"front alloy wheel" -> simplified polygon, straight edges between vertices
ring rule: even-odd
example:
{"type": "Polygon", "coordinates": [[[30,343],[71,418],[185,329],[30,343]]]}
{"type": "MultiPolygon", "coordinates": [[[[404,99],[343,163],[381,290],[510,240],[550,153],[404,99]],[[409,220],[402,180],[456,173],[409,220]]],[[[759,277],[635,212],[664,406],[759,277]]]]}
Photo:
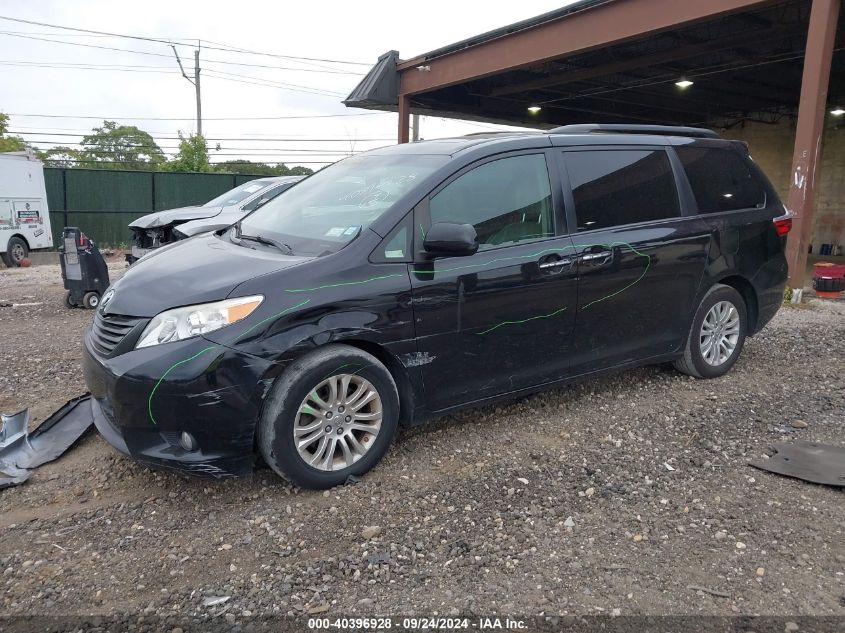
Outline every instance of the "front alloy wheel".
{"type": "Polygon", "coordinates": [[[298,485],[309,488],[326,489],[346,482],[350,476],[360,476],[375,466],[387,450],[398,427],[400,402],[396,384],[390,371],[375,356],[354,347],[340,344],[329,344],[295,360],[274,383],[263,409],[258,429],[258,447],[264,460],[276,473],[298,485]]]}
{"type": "Polygon", "coordinates": [[[301,402],[293,428],[293,434],[299,456],[310,466],[323,471],[333,471],[349,467],[366,455],[375,443],[381,429],[383,413],[382,402],[375,387],[365,378],[352,374],[336,374],[322,381],[301,402]]]}

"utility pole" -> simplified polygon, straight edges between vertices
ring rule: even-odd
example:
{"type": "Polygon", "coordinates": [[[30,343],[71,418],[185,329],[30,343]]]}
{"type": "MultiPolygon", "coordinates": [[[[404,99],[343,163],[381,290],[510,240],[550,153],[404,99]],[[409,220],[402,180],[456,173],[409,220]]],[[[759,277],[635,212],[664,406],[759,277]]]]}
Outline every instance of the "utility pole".
{"type": "Polygon", "coordinates": [[[201,103],[200,70],[201,72],[199,57],[200,53],[198,41],[198,47],[194,52],[195,61],[194,74],[193,78],[189,77],[185,72],[180,58],[174,45],[171,45],[175,55],[178,64],[184,78],[195,86],[197,121],[196,125],[197,129],[196,131],[197,135],[202,136],[202,120],[201,103]]]}
{"type": "Polygon", "coordinates": [[[196,96],[197,129],[197,134],[202,137],[202,120],[201,99],[200,76],[200,63],[199,58],[200,52],[199,47],[195,51],[195,60],[194,81],[196,96]]]}
{"type": "Polygon", "coordinates": [[[419,141],[420,125],[420,114],[412,114],[412,141],[414,142],[419,141]]]}

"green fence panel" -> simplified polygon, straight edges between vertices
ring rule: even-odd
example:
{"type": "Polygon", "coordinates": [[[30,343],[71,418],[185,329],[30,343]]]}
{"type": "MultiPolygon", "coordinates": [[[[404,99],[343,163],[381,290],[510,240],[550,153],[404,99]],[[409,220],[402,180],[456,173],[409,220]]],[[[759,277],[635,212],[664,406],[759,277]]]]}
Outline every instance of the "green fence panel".
{"type": "Polygon", "coordinates": [[[155,210],[162,210],[194,205],[201,205],[234,187],[234,178],[230,174],[158,172],[156,176],[155,185],[155,210]]]}
{"type": "MultiPolygon", "coordinates": [[[[96,241],[99,247],[127,248],[131,240],[131,232],[127,225],[134,220],[146,214],[146,212],[140,212],[68,211],[68,225],[78,227],[87,235],[96,241]]],[[[50,216],[53,232],[60,236],[64,221],[64,211],[55,212],[51,211],[50,216]]]]}
{"type": "Polygon", "coordinates": [[[237,186],[258,178],[267,177],[265,176],[260,176],[240,174],[233,175],[235,179],[234,181],[234,185],[237,186]]]}
{"type": "Polygon", "coordinates": [[[262,176],[242,174],[162,172],[115,170],[44,168],[45,180],[54,244],[59,244],[62,228],[66,225],[79,227],[101,245],[116,247],[129,241],[131,233],[126,224],[150,212],[192,205],[200,205],[238,185],[262,176]]]}

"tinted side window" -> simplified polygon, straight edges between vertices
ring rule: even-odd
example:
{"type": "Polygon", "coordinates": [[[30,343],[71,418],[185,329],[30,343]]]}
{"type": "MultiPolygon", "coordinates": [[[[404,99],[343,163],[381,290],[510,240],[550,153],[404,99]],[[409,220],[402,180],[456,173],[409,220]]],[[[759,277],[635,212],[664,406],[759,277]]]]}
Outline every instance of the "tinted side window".
{"type": "Polygon", "coordinates": [[[766,206],[766,194],[764,188],[747,162],[737,152],[727,149],[703,147],[677,147],[676,151],[684,167],[700,212],[709,213],[766,206]]]}
{"type": "Polygon", "coordinates": [[[553,209],[548,171],[544,154],[507,157],[484,164],[460,176],[435,195],[430,202],[431,223],[443,222],[470,223],[476,228],[480,249],[537,239],[554,235],[553,209]]]}
{"type": "Polygon", "coordinates": [[[681,213],[672,169],[665,150],[591,150],[564,152],[565,163],[573,193],[579,231],[591,230],[640,222],[676,217],[681,213]]]}

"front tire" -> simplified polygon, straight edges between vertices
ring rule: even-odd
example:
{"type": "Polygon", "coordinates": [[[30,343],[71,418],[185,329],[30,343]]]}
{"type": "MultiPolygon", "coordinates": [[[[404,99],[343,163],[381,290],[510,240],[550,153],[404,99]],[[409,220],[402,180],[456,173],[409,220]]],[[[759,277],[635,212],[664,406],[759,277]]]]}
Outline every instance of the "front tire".
{"type": "Polygon", "coordinates": [[[385,454],[396,432],[399,415],[399,400],[396,385],[389,371],[373,356],[356,348],[332,343],[293,362],[276,381],[263,410],[258,429],[258,444],[261,455],[270,467],[283,478],[305,488],[326,489],[346,482],[349,476],[359,476],[373,468],[385,454]]]}
{"type": "Polygon", "coordinates": [[[695,314],[685,348],[683,357],[674,363],[675,368],[681,372],[699,378],[714,378],[726,374],[736,362],[742,350],[747,332],[747,308],[742,295],[733,287],[722,284],[716,284],[708,292],[702,300],[695,314]]]}

